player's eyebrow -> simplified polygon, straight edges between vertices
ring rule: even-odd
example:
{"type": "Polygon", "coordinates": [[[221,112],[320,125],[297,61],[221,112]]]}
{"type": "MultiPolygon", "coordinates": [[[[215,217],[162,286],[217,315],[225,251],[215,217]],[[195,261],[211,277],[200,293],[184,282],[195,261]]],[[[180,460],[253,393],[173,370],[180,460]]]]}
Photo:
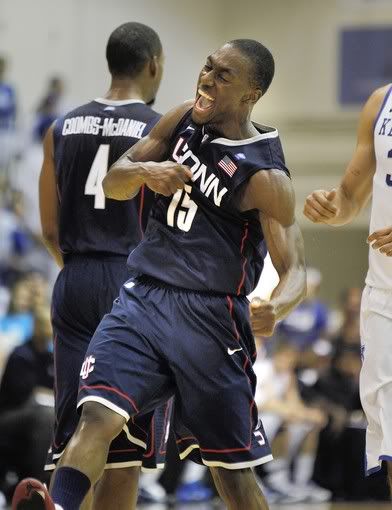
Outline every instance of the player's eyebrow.
{"type": "Polygon", "coordinates": [[[211,55],[207,57],[207,63],[211,64],[218,72],[225,72],[230,74],[231,75],[235,75],[236,73],[234,69],[229,67],[224,67],[217,64],[213,57],[211,55]]]}

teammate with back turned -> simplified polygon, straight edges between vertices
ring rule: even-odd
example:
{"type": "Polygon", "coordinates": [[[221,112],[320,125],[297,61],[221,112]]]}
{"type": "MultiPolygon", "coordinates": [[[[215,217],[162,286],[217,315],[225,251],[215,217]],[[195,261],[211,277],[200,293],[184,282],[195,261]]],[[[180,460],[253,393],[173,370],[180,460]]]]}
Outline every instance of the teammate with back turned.
{"type": "MultiPolygon", "coordinates": [[[[53,443],[49,452],[46,469],[52,471],[61,460],[67,445],[78,424],[79,416],[76,410],[79,376],[83,382],[94,368],[95,357],[85,357],[88,345],[102,317],[109,312],[122,284],[130,276],[125,259],[141,240],[153,196],[152,191],[142,188],[133,201],[119,202],[106,198],[102,188],[102,181],[111,165],[130,147],[146,135],[162,117],[149,106],[154,100],[161,80],[163,64],[162,46],[159,37],[154,30],[143,24],[131,22],[117,27],[110,36],[106,49],[107,62],[112,79],[110,88],[106,95],[77,108],[56,121],[46,135],[44,143],[44,160],[40,180],[40,199],[42,230],[48,249],[62,269],[54,287],[52,302],[52,319],[55,342],[55,396],[56,418],[53,443]]],[[[136,506],[137,488],[140,466],[153,467],[162,461],[159,447],[155,447],[165,435],[165,414],[159,413],[151,424],[151,413],[128,422],[105,454],[105,472],[94,493],[94,501],[91,490],[83,504],[84,510],[92,506],[98,510],[112,508],[128,510],[136,506]]],[[[35,482],[31,482],[15,496],[23,501],[14,503],[14,507],[33,504],[35,482]]],[[[51,479],[57,477],[57,469],[51,479]]]]}

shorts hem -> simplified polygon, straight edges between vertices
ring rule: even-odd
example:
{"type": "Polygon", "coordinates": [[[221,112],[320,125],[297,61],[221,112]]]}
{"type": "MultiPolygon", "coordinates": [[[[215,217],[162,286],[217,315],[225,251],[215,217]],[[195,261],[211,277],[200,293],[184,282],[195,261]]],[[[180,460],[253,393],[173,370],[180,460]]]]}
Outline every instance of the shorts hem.
{"type": "Polygon", "coordinates": [[[110,401],[102,397],[91,395],[92,396],[87,396],[78,401],[77,406],[78,409],[81,406],[86,402],[93,401],[101,404],[120,415],[126,419],[128,422],[130,419],[130,415],[124,410],[115,404],[114,404],[110,401]]]}
{"type": "Polygon", "coordinates": [[[140,467],[142,466],[142,462],[143,461],[139,460],[137,461],[119,462],[107,463],[104,468],[104,470],[119,469],[130,467],[140,467]]]}
{"type": "MultiPolygon", "coordinates": [[[[201,455],[201,459],[204,465],[210,467],[221,467],[232,470],[248,468],[264,464],[273,460],[273,454],[269,454],[254,460],[245,461],[241,462],[227,462],[216,460],[206,460],[201,455]]],[[[192,444],[179,454],[181,460],[183,460],[195,449],[200,448],[198,444],[192,444]]]]}
{"type": "Polygon", "coordinates": [[[250,461],[231,463],[219,461],[208,461],[202,458],[203,464],[209,467],[220,467],[231,470],[235,470],[240,469],[249,468],[264,464],[273,460],[272,454],[250,461]]]}
{"type": "Polygon", "coordinates": [[[154,467],[144,467],[142,464],[141,469],[143,473],[148,473],[155,472],[158,470],[164,469],[165,467],[165,463],[159,463],[154,467]]]}

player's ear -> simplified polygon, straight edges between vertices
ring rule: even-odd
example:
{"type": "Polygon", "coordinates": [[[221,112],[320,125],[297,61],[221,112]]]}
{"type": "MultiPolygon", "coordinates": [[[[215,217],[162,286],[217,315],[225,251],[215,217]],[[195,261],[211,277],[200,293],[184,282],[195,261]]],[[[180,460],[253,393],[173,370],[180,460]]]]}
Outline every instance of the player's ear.
{"type": "Polygon", "coordinates": [[[262,92],[260,88],[252,88],[249,93],[244,96],[244,102],[251,104],[255,104],[262,96],[262,92]]]}
{"type": "Polygon", "coordinates": [[[154,56],[150,59],[149,68],[150,72],[152,77],[154,77],[158,74],[159,70],[159,57],[155,56],[154,56]]]}

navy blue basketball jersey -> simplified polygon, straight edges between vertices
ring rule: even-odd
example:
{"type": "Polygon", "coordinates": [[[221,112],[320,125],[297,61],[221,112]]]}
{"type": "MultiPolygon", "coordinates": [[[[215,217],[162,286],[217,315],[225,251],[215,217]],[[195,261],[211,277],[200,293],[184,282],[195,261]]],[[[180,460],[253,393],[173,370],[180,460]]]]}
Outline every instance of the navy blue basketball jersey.
{"type": "Polygon", "coordinates": [[[114,101],[103,99],[97,99],[72,111],[57,121],[54,130],[54,155],[60,205],[59,218],[59,236],[60,248],[64,254],[87,253],[105,253],[126,256],[138,243],[142,237],[147,220],[147,215],[153,199],[153,193],[143,187],[135,199],[127,201],[117,201],[105,198],[102,187],[102,181],[111,165],[127,150],[141,138],[146,135],[159,120],[161,116],[141,101],[135,100],[114,101]]]}
{"type": "Polygon", "coordinates": [[[128,263],[135,275],[146,275],[175,286],[192,290],[217,292],[238,295],[249,294],[255,287],[260,277],[266,252],[263,235],[257,211],[239,212],[238,201],[240,190],[253,174],[260,170],[278,169],[288,174],[277,130],[255,125],[259,132],[256,136],[243,140],[233,140],[212,137],[203,128],[192,121],[190,111],[179,123],[172,139],[169,159],[189,166],[193,174],[192,180],[170,197],[160,195],[153,204],[144,239],[130,255],[128,263]]]}

